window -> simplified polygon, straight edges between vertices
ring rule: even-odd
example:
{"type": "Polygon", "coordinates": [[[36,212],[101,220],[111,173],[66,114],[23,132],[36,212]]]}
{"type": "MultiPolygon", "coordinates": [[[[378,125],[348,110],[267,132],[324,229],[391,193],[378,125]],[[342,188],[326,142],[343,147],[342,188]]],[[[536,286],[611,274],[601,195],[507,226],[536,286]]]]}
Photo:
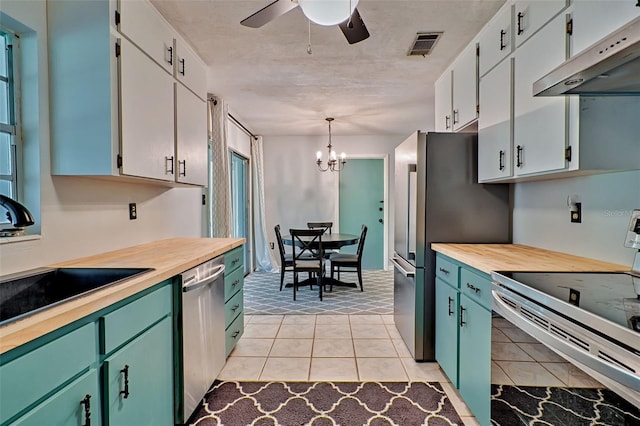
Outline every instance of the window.
{"type": "Polygon", "coordinates": [[[19,91],[16,68],[17,48],[18,37],[0,28],[0,193],[16,200],[20,199],[18,176],[20,149],[20,140],[19,136],[17,95],[19,91]]]}

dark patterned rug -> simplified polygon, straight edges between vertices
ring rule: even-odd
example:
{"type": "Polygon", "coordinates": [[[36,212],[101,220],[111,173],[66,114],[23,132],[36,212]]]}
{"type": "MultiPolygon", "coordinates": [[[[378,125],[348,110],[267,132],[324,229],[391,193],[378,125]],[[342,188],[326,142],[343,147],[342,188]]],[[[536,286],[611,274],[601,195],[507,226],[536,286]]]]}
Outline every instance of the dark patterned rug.
{"type": "Polygon", "coordinates": [[[543,387],[492,385],[492,424],[498,426],[535,425],[549,425],[576,426],[580,425],[635,426],[640,425],[640,409],[606,389],[543,387]]]}
{"type": "Polygon", "coordinates": [[[205,397],[205,402],[189,421],[190,425],[207,426],[215,425],[238,426],[245,425],[268,426],[282,425],[286,426],[303,425],[321,426],[336,425],[370,425],[374,426],[393,425],[462,425],[461,420],[439,383],[410,382],[225,382],[216,381],[205,397]]]}

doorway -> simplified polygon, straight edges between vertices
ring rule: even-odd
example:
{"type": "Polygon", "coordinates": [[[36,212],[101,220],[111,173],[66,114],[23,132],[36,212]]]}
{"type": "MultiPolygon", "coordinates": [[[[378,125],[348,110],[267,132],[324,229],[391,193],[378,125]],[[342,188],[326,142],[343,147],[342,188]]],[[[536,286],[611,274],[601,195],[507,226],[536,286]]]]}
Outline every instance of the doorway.
{"type": "MultiPolygon", "coordinates": [[[[368,227],[362,262],[363,269],[385,269],[385,258],[386,252],[385,237],[387,208],[385,206],[385,159],[381,158],[373,159],[349,159],[348,164],[340,173],[339,182],[339,232],[360,235],[363,223],[368,227]]],[[[356,246],[342,248],[341,251],[355,253],[356,246]]]]}
{"type": "Polygon", "coordinates": [[[249,181],[249,160],[245,157],[233,151],[230,151],[229,161],[230,179],[231,217],[231,237],[236,238],[244,238],[248,241],[243,246],[245,275],[251,271],[252,265],[249,247],[251,247],[250,236],[251,223],[250,218],[250,201],[249,196],[250,192],[249,181]]]}

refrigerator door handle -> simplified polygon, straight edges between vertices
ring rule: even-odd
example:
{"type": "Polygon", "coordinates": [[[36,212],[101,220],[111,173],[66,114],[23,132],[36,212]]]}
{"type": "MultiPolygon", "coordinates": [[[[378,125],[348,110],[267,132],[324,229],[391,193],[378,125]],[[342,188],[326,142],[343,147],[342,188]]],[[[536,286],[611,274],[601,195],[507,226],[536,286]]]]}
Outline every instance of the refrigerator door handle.
{"type": "Polygon", "coordinates": [[[405,277],[415,277],[415,269],[412,271],[407,271],[398,261],[393,258],[388,259],[393,263],[394,267],[398,269],[405,277]]]}

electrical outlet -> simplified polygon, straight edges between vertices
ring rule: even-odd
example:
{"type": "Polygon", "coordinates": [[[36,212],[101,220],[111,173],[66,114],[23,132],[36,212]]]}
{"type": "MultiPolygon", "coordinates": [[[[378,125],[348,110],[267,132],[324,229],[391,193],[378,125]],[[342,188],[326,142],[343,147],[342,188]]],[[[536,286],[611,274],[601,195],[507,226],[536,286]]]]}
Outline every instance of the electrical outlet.
{"type": "Polygon", "coordinates": [[[136,203],[129,203],[129,216],[130,220],[134,220],[137,219],[137,210],[136,203]]]}
{"type": "Polygon", "coordinates": [[[576,201],[575,205],[571,211],[571,223],[580,223],[583,221],[581,220],[582,214],[581,203],[576,201]]]}
{"type": "Polygon", "coordinates": [[[274,247],[274,243],[272,242],[268,243],[270,244],[270,249],[272,249],[273,251],[274,247]]]}

